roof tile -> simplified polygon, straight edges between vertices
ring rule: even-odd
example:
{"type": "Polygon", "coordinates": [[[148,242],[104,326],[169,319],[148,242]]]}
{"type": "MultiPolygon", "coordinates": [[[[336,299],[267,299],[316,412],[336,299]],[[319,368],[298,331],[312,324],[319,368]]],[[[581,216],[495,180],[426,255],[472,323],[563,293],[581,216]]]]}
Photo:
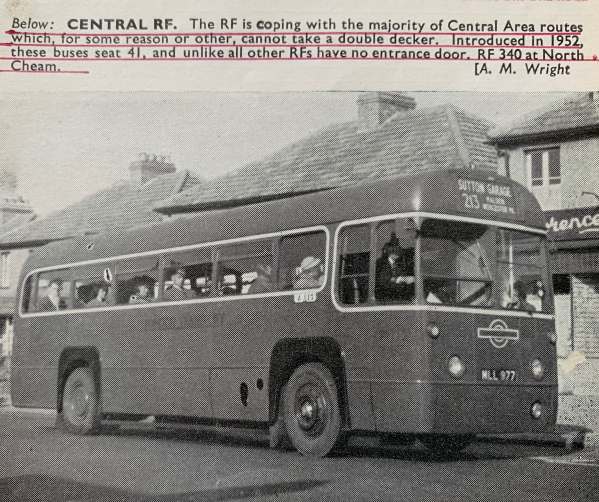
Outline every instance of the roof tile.
{"type": "Polygon", "coordinates": [[[402,173],[449,167],[465,167],[460,152],[468,151],[471,161],[479,168],[496,172],[497,167],[494,148],[484,142],[491,123],[450,105],[399,112],[375,130],[359,131],[357,121],[331,125],[266,157],[260,161],[252,162],[232,172],[164,200],[156,206],[158,211],[168,213],[218,207],[222,205],[242,203],[257,198],[265,199],[285,195],[325,189],[395,176],[402,173]],[[452,129],[451,114],[455,117],[457,130],[452,129]]]}
{"type": "Polygon", "coordinates": [[[126,181],[122,181],[86,197],[77,203],[20,227],[0,233],[0,247],[6,248],[25,245],[29,243],[41,243],[68,238],[78,235],[105,232],[115,228],[129,228],[161,221],[161,216],[151,209],[156,202],[170,196],[178,189],[188,189],[199,183],[198,179],[192,176],[186,170],[177,173],[162,175],[148,181],[139,187],[126,181]]]}

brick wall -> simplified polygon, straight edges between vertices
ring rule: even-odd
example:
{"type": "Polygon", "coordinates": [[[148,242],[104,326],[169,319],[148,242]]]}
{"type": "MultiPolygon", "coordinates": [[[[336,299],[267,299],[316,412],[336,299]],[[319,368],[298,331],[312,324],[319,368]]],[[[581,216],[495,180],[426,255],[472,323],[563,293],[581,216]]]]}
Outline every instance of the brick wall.
{"type": "Polygon", "coordinates": [[[562,358],[567,357],[572,348],[571,299],[571,294],[560,294],[555,296],[555,317],[557,340],[557,349],[558,357],[562,358]]]}
{"type": "Polygon", "coordinates": [[[599,274],[590,274],[588,275],[576,275],[572,277],[572,291],[574,302],[573,316],[574,322],[574,349],[583,352],[587,359],[592,358],[599,358],[599,274]]]}

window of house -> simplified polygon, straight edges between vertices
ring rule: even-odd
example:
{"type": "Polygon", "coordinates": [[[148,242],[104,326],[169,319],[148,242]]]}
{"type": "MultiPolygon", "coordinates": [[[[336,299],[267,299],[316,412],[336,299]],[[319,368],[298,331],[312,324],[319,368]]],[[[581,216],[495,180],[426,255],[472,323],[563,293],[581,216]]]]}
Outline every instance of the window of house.
{"type": "Polygon", "coordinates": [[[271,239],[251,241],[224,246],[219,250],[218,277],[218,295],[240,295],[264,293],[278,290],[278,286],[274,280],[273,259],[273,241],[271,239]]]}
{"type": "Polygon", "coordinates": [[[164,257],[165,264],[164,266],[162,299],[165,301],[181,301],[189,299],[203,298],[210,296],[213,290],[212,278],[213,268],[211,248],[201,248],[182,252],[170,254],[164,257]]]}
{"type": "Polygon", "coordinates": [[[560,152],[559,146],[550,148],[530,150],[526,152],[526,158],[527,170],[529,174],[529,183],[531,187],[554,185],[561,183],[560,152]]]}
{"type": "Polygon", "coordinates": [[[280,289],[306,289],[317,288],[323,285],[326,279],[324,267],[326,250],[326,237],[323,231],[289,235],[281,238],[279,250],[279,263],[278,280],[280,289]]]}
{"type": "Polygon", "coordinates": [[[339,301],[344,304],[358,304],[367,302],[369,294],[370,264],[370,225],[357,225],[343,228],[339,234],[338,247],[339,266],[338,293],[339,301]]]}
{"type": "Polygon", "coordinates": [[[0,287],[5,288],[10,287],[10,252],[4,252],[0,254],[0,287]]]}

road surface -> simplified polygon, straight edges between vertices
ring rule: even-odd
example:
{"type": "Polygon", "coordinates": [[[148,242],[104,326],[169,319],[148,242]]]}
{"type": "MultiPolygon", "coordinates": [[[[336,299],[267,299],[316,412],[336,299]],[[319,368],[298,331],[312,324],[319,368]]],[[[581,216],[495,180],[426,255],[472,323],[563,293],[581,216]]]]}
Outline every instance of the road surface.
{"type": "Polygon", "coordinates": [[[436,459],[420,447],[380,447],[372,440],[352,440],[347,448],[329,458],[319,459],[304,458],[295,452],[285,452],[268,449],[266,437],[256,432],[200,430],[160,429],[150,424],[129,424],[108,428],[102,435],[82,437],[67,435],[54,428],[54,414],[36,411],[20,411],[0,407],[0,501],[65,501],[154,502],[252,500],[329,500],[348,501],[352,500],[501,501],[570,501],[599,500],[599,462],[594,452],[575,453],[559,448],[507,445],[477,442],[455,458],[436,459]]]}

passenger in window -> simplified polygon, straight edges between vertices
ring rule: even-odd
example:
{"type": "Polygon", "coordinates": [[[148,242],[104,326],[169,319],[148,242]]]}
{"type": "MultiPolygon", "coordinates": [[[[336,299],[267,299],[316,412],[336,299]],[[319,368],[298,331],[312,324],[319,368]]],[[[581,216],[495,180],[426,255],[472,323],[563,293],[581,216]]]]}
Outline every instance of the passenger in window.
{"type": "Polygon", "coordinates": [[[144,281],[137,284],[137,290],[135,294],[131,295],[129,302],[131,304],[142,304],[152,302],[153,298],[150,292],[153,288],[153,284],[149,281],[144,281]]]}
{"type": "Polygon", "coordinates": [[[304,289],[320,287],[324,282],[324,275],[322,271],[322,263],[320,259],[312,256],[308,256],[302,260],[299,268],[299,272],[297,277],[293,284],[294,289],[304,289]]]}
{"type": "Polygon", "coordinates": [[[413,248],[402,248],[395,233],[392,233],[389,241],[383,246],[382,255],[377,259],[376,266],[375,295],[378,300],[385,301],[410,301],[414,298],[415,292],[414,261],[414,252],[413,248]]]}
{"type": "Polygon", "coordinates": [[[59,279],[52,279],[48,285],[45,296],[42,297],[38,302],[38,311],[43,312],[48,312],[61,310],[66,308],[66,302],[60,296],[60,291],[62,287],[62,281],[59,279]]]}
{"type": "Polygon", "coordinates": [[[86,304],[86,307],[100,307],[107,306],[108,302],[109,285],[101,285],[98,290],[96,297],[86,304]]]}
{"type": "Polygon", "coordinates": [[[193,298],[195,298],[195,294],[193,291],[184,289],[184,284],[186,276],[186,272],[184,268],[180,267],[175,270],[175,271],[171,277],[172,284],[166,287],[163,298],[167,301],[178,301],[193,298]]]}
{"type": "Polygon", "coordinates": [[[535,307],[527,301],[527,289],[525,284],[522,280],[517,280],[514,284],[514,295],[515,297],[513,301],[507,305],[507,308],[511,309],[529,311],[527,312],[532,312],[537,311],[535,307]]]}
{"type": "Polygon", "coordinates": [[[277,290],[276,285],[272,281],[272,266],[263,264],[258,264],[256,268],[258,274],[256,278],[249,287],[248,294],[253,294],[267,292],[271,292],[277,290]]]}

